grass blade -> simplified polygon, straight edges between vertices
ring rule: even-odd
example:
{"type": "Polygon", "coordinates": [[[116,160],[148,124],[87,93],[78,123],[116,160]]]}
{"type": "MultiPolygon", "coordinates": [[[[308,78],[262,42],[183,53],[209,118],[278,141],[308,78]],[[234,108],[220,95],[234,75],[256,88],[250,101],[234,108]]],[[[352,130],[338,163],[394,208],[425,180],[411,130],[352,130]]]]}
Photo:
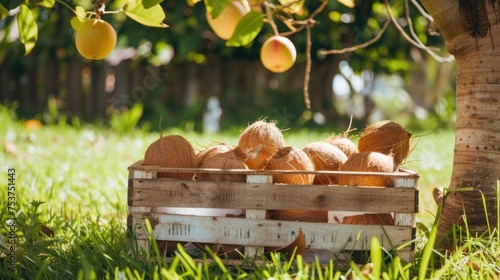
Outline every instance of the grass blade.
{"type": "Polygon", "coordinates": [[[379,239],[375,236],[372,236],[370,246],[370,251],[371,261],[373,264],[373,268],[371,273],[372,275],[375,279],[379,279],[380,277],[381,268],[382,264],[382,250],[379,239]]]}

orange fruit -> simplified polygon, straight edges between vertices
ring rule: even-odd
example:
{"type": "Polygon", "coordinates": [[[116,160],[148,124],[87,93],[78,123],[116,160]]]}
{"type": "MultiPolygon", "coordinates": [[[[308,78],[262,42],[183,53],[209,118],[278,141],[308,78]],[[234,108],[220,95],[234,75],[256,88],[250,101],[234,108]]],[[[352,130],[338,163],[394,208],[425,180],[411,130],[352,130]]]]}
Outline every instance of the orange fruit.
{"type": "Polygon", "coordinates": [[[113,27],[107,22],[100,19],[93,19],[85,21],[76,33],[75,43],[78,51],[82,56],[88,59],[97,60],[107,57],[114,48],[117,40],[116,33],[113,27]]]}

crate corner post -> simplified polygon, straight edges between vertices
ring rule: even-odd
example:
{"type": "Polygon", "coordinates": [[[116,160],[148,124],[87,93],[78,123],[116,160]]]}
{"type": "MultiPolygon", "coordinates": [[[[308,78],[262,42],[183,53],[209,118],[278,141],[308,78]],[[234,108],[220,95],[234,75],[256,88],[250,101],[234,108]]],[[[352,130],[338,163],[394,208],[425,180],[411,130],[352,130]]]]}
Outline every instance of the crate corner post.
{"type": "MultiPolygon", "coordinates": [[[[247,183],[266,184],[273,184],[273,175],[257,175],[247,174],[247,183]]],[[[258,210],[246,209],[246,219],[255,219],[266,220],[266,214],[267,210],[258,210]]],[[[251,257],[256,257],[260,253],[264,253],[264,248],[256,246],[245,246],[244,255],[251,257]]]]}

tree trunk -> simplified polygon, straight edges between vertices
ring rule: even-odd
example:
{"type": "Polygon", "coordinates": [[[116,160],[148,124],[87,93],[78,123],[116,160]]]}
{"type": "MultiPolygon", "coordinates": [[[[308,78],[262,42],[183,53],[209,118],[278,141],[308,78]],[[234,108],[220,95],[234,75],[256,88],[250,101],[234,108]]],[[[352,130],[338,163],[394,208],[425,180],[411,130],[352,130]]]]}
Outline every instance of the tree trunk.
{"type": "MultiPolygon", "coordinates": [[[[487,231],[487,222],[482,200],[481,193],[485,196],[489,224],[496,225],[496,190],[497,182],[500,178],[500,34],[500,0],[484,1],[486,0],[472,1],[446,0],[448,1],[422,0],[424,5],[435,20],[437,25],[446,41],[449,52],[455,56],[457,64],[456,107],[456,132],[452,178],[449,188],[449,194],[444,201],[439,222],[438,238],[444,238],[453,225],[464,225],[464,214],[467,220],[468,229],[472,232],[479,233],[487,231]],[[476,190],[468,192],[454,192],[460,188],[471,188],[476,190]]],[[[445,239],[441,246],[449,245],[452,240],[445,239]]]]}

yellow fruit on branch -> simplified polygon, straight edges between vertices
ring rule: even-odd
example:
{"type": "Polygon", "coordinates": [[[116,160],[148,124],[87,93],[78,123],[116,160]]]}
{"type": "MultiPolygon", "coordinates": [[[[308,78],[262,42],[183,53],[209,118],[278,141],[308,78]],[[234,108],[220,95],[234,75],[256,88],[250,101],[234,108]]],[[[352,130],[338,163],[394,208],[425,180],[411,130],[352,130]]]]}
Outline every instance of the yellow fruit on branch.
{"type": "Polygon", "coordinates": [[[76,32],[75,44],[78,51],[82,56],[88,59],[97,60],[102,59],[109,55],[114,48],[117,40],[116,33],[113,27],[107,22],[100,19],[93,19],[85,21],[82,25],[76,32]]]}
{"type": "Polygon", "coordinates": [[[260,54],[261,62],[265,68],[273,72],[277,73],[281,73],[286,71],[290,69],[294,64],[297,56],[295,47],[293,43],[287,38],[279,35],[275,35],[267,39],[264,43],[261,48],[260,54]]]}
{"type": "Polygon", "coordinates": [[[251,11],[250,6],[246,0],[233,0],[221,14],[216,18],[213,17],[210,12],[207,11],[206,16],[207,22],[216,35],[220,38],[224,40],[230,39],[235,30],[236,27],[239,22],[245,15],[251,11]]]}

